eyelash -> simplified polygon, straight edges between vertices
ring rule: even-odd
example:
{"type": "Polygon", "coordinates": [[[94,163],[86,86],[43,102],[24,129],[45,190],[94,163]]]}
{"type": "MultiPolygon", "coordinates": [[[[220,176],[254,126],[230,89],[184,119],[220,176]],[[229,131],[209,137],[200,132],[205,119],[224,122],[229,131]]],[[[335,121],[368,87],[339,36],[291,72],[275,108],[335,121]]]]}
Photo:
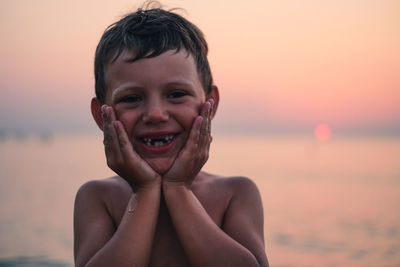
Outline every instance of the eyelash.
{"type": "Polygon", "coordinates": [[[127,103],[135,103],[140,101],[141,99],[141,97],[136,95],[128,95],[130,96],[123,97],[120,101],[120,102],[127,103]]]}
{"type": "MultiPolygon", "coordinates": [[[[122,97],[119,102],[124,103],[136,103],[142,101],[142,97],[137,95],[127,95],[129,96],[122,97]]],[[[167,95],[167,98],[170,99],[179,99],[188,95],[188,93],[182,90],[176,90],[178,91],[173,91],[167,95]]]]}
{"type": "Polygon", "coordinates": [[[174,91],[170,93],[167,97],[170,98],[174,99],[183,97],[187,95],[188,94],[184,91],[180,91],[180,90],[178,91],[174,91]]]}

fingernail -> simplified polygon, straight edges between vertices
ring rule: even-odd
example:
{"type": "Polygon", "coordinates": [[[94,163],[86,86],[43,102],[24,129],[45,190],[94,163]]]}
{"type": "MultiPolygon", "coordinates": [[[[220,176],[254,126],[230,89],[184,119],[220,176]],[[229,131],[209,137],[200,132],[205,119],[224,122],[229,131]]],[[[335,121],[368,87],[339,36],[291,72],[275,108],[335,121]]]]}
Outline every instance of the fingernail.
{"type": "Polygon", "coordinates": [[[203,117],[201,116],[200,115],[198,120],[200,121],[199,124],[199,128],[201,126],[203,121],[203,117]]]}

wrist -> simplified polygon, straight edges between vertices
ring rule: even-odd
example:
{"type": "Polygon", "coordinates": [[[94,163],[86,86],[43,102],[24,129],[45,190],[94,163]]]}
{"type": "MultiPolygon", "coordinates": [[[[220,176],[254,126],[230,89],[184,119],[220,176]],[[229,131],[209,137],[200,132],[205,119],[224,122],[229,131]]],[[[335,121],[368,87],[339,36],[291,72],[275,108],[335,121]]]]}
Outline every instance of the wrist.
{"type": "Polygon", "coordinates": [[[136,190],[134,191],[151,191],[155,189],[160,189],[162,184],[161,177],[157,179],[156,179],[153,181],[140,184],[136,184],[135,188],[136,190]]]}
{"type": "Polygon", "coordinates": [[[162,183],[163,190],[167,190],[182,189],[186,189],[190,190],[190,185],[187,183],[183,181],[173,181],[163,180],[162,183]]]}

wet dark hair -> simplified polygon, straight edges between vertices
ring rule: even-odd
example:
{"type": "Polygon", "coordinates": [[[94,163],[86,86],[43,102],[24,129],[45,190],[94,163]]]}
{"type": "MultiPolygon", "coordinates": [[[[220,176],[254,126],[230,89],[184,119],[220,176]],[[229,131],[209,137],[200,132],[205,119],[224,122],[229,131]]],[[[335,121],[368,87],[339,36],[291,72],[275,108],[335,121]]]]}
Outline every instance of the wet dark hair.
{"type": "Polygon", "coordinates": [[[97,99],[103,103],[105,102],[106,88],[105,66],[109,63],[114,62],[125,49],[132,53],[132,57],[127,61],[132,62],[141,59],[155,57],[169,50],[176,50],[177,53],[182,49],[193,55],[200,81],[206,93],[211,91],[213,80],[207,57],[208,47],[202,32],[193,24],[181,16],[172,12],[174,10],[165,10],[160,7],[148,9],[140,8],[136,11],[125,16],[120,20],[110,25],[103,34],[96,49],[94,66],[95,78],[95,90],[97,99]]]}

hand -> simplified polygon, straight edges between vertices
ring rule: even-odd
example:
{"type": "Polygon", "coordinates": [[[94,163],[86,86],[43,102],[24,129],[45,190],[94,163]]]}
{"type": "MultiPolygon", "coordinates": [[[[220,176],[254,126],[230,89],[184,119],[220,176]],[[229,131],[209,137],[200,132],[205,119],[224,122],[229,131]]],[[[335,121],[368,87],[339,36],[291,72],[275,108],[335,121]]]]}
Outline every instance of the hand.
{"type": "Polygon", "coordinates": [[[202,107],[200,115],[195,118],[186,144],[180,152],[169,170],[163,176],[163,182],[171,184],[182,185],[189,187],[208,159],[210,144],[212,140],[210,129],[211,129],[211,124],[212,112],[214,101],[213,99],[208,99],[202,107]]]}
{"type": "Polygon", "coordinates": [[[103,104],[102,109],[103,127],[105,152],[107,160],[107,165],[115,172],[129,183],[132,188],[137,187],[142,188],[162,183],[160,175],[153,170],[144,159],[139,156],[134,150],[122,123],[116,119],[115,113],[112,107],[103,104]]]}

